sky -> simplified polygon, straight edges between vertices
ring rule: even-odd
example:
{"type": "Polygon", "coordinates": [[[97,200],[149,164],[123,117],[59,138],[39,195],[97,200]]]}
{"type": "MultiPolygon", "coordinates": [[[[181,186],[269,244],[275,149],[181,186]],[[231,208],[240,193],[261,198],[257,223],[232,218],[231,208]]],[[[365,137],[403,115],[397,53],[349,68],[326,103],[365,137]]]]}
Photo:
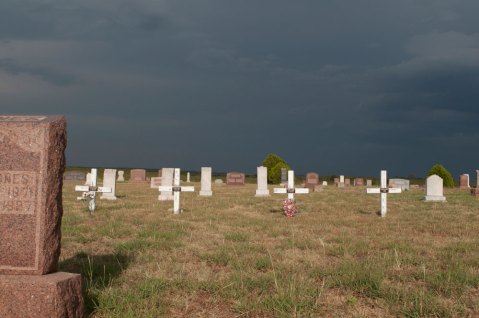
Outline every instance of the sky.
{"type": "Polygon", "coordinates": [[[177,167],[187,170],[199,170],[203,166],[211,166],[214,171],[239,171],[254,173],[268,153],[277,153],[298,173],[314,171],[322,175],[378,176],[382,168],[394,176],[424,176],[432,165],[440,162],[457,178],[459,174],[468,173],[475,177],[479,155],[479,0],[297,0],[232,1],[228,0],[1,0],[0,5],[0,114],[60,114],[66,116],[68,129],[67,166],[152,168],[177,167]]]}

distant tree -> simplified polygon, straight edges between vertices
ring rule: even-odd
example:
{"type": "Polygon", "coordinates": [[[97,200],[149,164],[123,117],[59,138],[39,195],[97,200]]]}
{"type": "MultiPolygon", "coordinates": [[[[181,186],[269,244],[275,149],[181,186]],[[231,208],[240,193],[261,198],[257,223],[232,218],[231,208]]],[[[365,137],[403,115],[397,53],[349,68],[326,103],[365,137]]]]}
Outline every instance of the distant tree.
{"type": "Polygon", "coordinates": [[[285,167],[286,171],[290,170],[290,167],[284,162],[278,162],[271,170],[268,174],[268,182],[272,184],[279,184],[281,180],[281,169],[285,167]]]}
{"type": "Polygon", "coordinates": [[[454,188],[454,181],[452,176],[451,173],[440,164],[436,164],[431,168],[427,174],[427,176],[436,175],[437,175],[443,179],[443,183],[445,187],[454,188]]]}
{"type": "MultiPolygon", "coordinates": [[[[273,183],[271,178],[270,178],[273,167],[275,167],[278,163],[282,163],[286,165],[287,167],[287,165],[284,159],[275,154],[269,153],[262,162],[262,166],[264,166],[267,168],[268,178],[268,182],[273,183]]],[[[279,179],[281,176],[281,170],[280,172],[279,179]]],[[[279,180],[278,182],[275,183],[279,183],[279,180]]]]}

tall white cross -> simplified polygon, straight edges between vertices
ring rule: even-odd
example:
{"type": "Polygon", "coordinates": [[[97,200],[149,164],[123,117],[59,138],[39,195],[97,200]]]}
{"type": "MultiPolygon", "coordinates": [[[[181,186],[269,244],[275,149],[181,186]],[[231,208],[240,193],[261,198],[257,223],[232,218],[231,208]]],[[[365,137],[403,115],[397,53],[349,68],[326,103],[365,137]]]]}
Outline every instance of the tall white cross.
{"type": "Polygon", "coordinates": [[[375,194],[380,193],[380,211],[381,217],[385,217],[387,213],[387,194],[390,193],[394,194],[396,193],[400,193],[402,192],[401,188],[388,188],[387,185],[387,171],[385,170],[381,170],[381,179],[380,188],[367,188],[367,193],[370,194],[375,194]]]}
{"type": "Polygon", "coordinates": [[[112,193],[112,187],[97,187],[97,169],[92,167],[91,172],[91,177],[89,185],[79,185],[75,186],[75,191],[79,191],[83,192],[82,196],[76,198],[79,200],[84,200],[89,198],[89,209],[90,213],[94,213],[96,206],[96,192],[103,193],[112,193]]]}
{"type": "Polygon", "coordinates": [[[309,189],[307,188],[295,188],[294,185],[294,171],[289,169],[288,174],[288,184],[287,188],[274,188],[273,190],[275,194],[286,193],[288,194],[288,199],[293,199],[294,201],[294,194],[305,194],[309,193],[309,189]]]}
{"type": "Polygon", "coordinates": [[[161,186],[159,187],[159,191],[173,192],[173,199],[174,203],[173,210],[174,214],[179,214],[180,212],[180,192],[194,192],[194,187],[192,186],[180,186],[180,169],[175,167],[174,171],[174,175],[173,186],[161,186]]]}

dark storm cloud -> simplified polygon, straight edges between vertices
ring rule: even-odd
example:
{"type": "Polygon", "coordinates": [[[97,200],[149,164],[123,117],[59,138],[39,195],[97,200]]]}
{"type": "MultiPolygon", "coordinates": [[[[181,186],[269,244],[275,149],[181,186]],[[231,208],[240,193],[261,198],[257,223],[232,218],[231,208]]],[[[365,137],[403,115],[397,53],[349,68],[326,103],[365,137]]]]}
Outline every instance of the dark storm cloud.
{"type": "Polygon", "coordinates": [[[230,1],[216,0],[194,1],[86,1],[6,1],[0,2],[0,100],[3,113],[65,113],[69,123],[68,164],[152,167],[167,165],[195,169],[207,164],[218,170],[242,169],[252,172],[266,153],[275,152],[283,156],[297,171],[316,170],[321,174],[377,174],[378,169],[387,168],[394,174],[421,174],[439,160],[456,173],[474,170],[478,134],[474,129],[478,119],[479,37],[475,13],[479,8],[477,1],[430,0],[426,1],[298,1],[230,1]]]}

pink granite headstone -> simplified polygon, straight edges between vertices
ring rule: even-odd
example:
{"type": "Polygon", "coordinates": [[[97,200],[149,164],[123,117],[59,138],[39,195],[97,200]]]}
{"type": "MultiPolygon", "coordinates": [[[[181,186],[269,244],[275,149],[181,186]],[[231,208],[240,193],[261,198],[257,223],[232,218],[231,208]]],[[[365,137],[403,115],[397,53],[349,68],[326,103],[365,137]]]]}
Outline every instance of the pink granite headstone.
{"type": "Polygon", "coordinates": [[[462,174],[461,176],[460,174],[460,179],[459,181],[460,185],[460,189],[470,189],[469,179],[469,175],[467,174],[462,174]]]}
{"type": "Polygon", "coordinates": [[[81,317],[83,313],[83,299],[81,291],[81,278],[79,274],[56,273],[60,252],[62,205],[62,190],[65,161],[64,151],[66,146],[66,123],[64,117],[54,116],[0,116],[0,317],[81,317]]]}
{"type": "Polygon", "coordinates": [[[146,170],[144,169],[131,169],[130,172],[130,177],[129,181],[132,182],[146,182],[146,170]]]}
{"type": "Polygon", "coordinates": [[[354,181],[354,186],[364,186],[364,179],[362,178],[355,178],[354,181]]]}
{"type": "Polygon", "coordinates": [[[239,185],[241,186],[245,184],[245,175],[244,173],[236,172],[231,172],[227,173],[226,181],[227,185],[239,185]]]}
{"type": "Polygon", "coordinates": [[[305,183],[305,188],[307,188],[311,190],[309,191],[314,191],[316,185],[317,186],[319,182],[319,176],[317,173],[313,172],[310,172],[306,174],[305,183]]]}

